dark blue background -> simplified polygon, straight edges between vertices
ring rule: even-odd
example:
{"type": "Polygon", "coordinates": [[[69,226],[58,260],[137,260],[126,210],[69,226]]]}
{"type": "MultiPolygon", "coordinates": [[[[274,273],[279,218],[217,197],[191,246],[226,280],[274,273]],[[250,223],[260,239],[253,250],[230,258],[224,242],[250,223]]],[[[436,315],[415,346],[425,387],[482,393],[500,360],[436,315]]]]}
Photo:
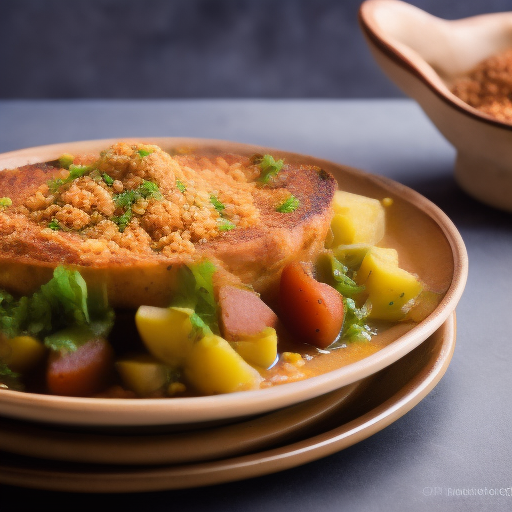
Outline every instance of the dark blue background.
{"type": "MultiPolygon", "coordinates": [[[[24,0],[0,0],[0,98],[356,98],[401,96],[400,91],[386,79],[371,57],[358,25],[356,16],[361,0],[24,0]]],[[[439,17],[453,19],[482,13],[510,10],[511,0],[412,0],[411,3],[439,17]]]]}

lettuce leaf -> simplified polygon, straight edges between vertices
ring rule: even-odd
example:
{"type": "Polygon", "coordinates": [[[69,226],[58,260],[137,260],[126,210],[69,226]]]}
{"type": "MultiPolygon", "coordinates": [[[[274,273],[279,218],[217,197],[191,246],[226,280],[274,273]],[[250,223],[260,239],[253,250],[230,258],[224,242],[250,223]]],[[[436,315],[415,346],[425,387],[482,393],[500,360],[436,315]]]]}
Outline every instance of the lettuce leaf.
{"type": "Polygon", "coordinates": [[[193,325],[196,330],[203,334],[207,334],[208,329],[217,334],[219,333],[218,318],[218,307],[215,299],[213,287],[213,276],[216,270],[215,266],[210,260],[205,260],[194,264],[184,265],[179,269],[176,292],[173,300],[170,306],[177,307],[184,307],[194,309],[195,313],[191,319],[193,325]]]}
{"type": "Polygon", "coordinates": [[[59,266],[55,269],[51,280],[30,296],[24,296],[17,299],[5,291],[0,290],[0,331],[6,336],[10,338],[20,335],[27,334],[41,339],[70,328],[77,328],[97,336],[106,336],[110,331],[114,322],[114,312],[109,306],[106,297],[106,289],[96,290],[90,298],[85,280],[78,271],[59,266]]]}

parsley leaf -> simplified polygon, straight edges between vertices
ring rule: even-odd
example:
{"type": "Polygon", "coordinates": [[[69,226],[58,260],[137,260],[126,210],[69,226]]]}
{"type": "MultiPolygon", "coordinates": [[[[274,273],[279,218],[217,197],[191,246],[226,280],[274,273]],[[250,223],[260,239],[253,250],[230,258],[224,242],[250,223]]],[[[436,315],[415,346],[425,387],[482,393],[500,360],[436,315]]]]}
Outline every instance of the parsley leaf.
{"type": "Polygon", "coordinates": [[[112,186],[114,182],[114,179],[106,173],[103,173],[102,176],[103,181],[109,186],[112,186]]]}
{"type": "Polygon", "coordinates": [[[52,221],[48,223],[48,228],[49,228],[55,231],[60,230],[62,229],[59,223],[56,219],[52,219],[52,221]]]}
{"type": "Polygon", "coordinates": [[[0,200],[0,210],[8,207],[12,205],[12,200],[8,197],[1,197],[0,200]]]}
{"type": "Polygon", "coordinates": [[[163,197],[156,183],[150,181],[144,180],[138,188],[126,190],[112,197],[117,208],[121,208],[125,210],[120,216],[113,217],[110,219],[119,226],[119,230],[123,232],[133,217],[132,207],[140,198],[148,199],[152,198],[156,200],[161,200],[163,197]]]}
{"type": "Polygon", "coordinates": [[[298,199],[293,195],[290,195],[285,201],[276,208],[276,211],[282,213],[289,213],[293,212],[298,208],[300,203],[298,199]]]}
{"type": "Polygon", "coordinates": [[[267,154],[262,157],[259,163],[260,168],[261,172],[259,179],[260,182],[267,184],[271,181],[275,179],[282,168],[285,162],[281,159],[277,161],[270,155],[267,154]]]}
{"type": "Polygon", "coordinates": [[[215,195],[211,195],[210,197],[210,201],[213,205],[216,210],[220,213],[222,213],[225,208],[225,206],[215,195]]]}
{"type": "Polygon", "coordinates": [[[125,211],[122,215],[113,217],[111,219],[114,223],[118,225],[119,229],[120,232],[124,232],[124,231],[131,220],[131,219],[133,215],[132,210],[130,205],[125,211]]]}
{"type": "Polygon", "coordinates": [[[138,193],[144,198],[152,198],[160,201],[163,197],[159,190],[158,185],[155,183],[150,181],[144,180],[137,190],[138,193]]]}
{"type": "Polygon", "coordinates": [[[48,181],[47,183],[49,190],[53,193],[57,192],[61,187],[87,174],[92,170],[92,166],[86,166],[70,164],[69,167],[69,175],[64,179],[60,178],[56,178],[48,181]]]}
{"type": "Polygon", "coordinates": [[[224,218],[223,219],[219,219],[218,225],[218,229],[221,231],[229,231],[236,228],[236,225],[228,219],[224,218]]]}
{"type": "Polygon", "coordinates": [[[154,152],[153,150],[139,149],[137,152],[141,158],[143,158],[153,153],[154,152]]]}

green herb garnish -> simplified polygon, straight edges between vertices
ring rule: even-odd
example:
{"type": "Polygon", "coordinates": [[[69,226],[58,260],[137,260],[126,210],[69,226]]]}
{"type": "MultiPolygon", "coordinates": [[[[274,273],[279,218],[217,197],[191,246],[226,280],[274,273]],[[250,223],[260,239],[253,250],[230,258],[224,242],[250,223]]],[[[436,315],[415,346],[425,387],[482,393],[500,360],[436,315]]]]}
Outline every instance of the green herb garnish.
{"type": "Polygon", "coordinates": [[[138,187],[137,191],[142,197],[146,199],[150,198],[158,200],[161,200],[163,197],[159,190],[159,186],[155,183],[150,181],[144,180],[140,186],[138,187]]]}
{"type": "Polygon", "coordinates": [[[236,228],[236,225],[228,219],[224,218],[220,219],[219,220],[218,225],[218,229],[221,231],[229,231],[236,228]]]}
{"type": "Polygon", "coordinates": [[[210,201],[218,212],[222,214],[223,210],[225,209],[225,205],[220,201],[219,200],[215,195],[211,195],[210,197],[210,201]]]}
{"type": "Polygon", "coordinates": [[[0,200],[0,209],[3,209],[8,207],[12,205],[12,200],[8,197],[1,197],[0,200]]]}
{"type": "Polygon", "coordinates": [[[348,341],[370,341],[375,332],[367,325],[365,321],[369,313],[369,308],[365,305],[358,309],[354,300],[350,298],[343,298],[344,310],[344,321],[341,336],[344,339],[348,341]]]}
{"type": "Polygon", "coordinates": [[[116,206],[125,210],[120,216],[112,217],[112,221],[118,225],[121,232],[123,232],[129,223],[133,216],[132,207],[140,198],[161,200],[163,197],[156,183],[150,181],[144,180],[140,186],[136,189],[130,190],[126,190],[113,196],[113,199],[116,206]]]}
{"type": "Polygon", "coordinates": [[[177,179],[176,182],[176,187],[180,192],[184,193],[187,189],[186,185],[184,183],[177,179]]]}
{"type": "Polygon", "coordinates": [[[152,150],[140,149],[137,151],[140,157],[143,158],[153,153],[154,151],[152,150]]]}
{"type": "Polygon", "coordinates": [[[56,219],[53,219],[53,220],[49,222],[48,227],[49,228],[55,231],[61,230],[62,229],[59,223],[56,219]]]}
{"type": "Polygon", "coordinates": [[[133,215],[132,211],[131,206],[129,206],[122,215],[113,217],[112,218],[111,220],[118,225],[119,229],[120,232],[124,232],[124,231],[131,220],[131,219],[133,215]]]}
{"type": "Polygon", "coordinates": [[[112,186],[114,182],[114,179],[107,174],[108,173],[103,173],[102,176],[103,181],[109,186],[112,186]]]}
{"type": "Polygon", "coordinates": [[[64,179],[60,178],[56,178],[48,181],[47,184],[49,188],[50,192],[55,193],[63,186],[70,183],[75,180],[87,174],[92,171],[92,166],[87,166],[75,165],[71,164],[69,167],[69,173],[68,177],[64,179]]]}
{"type": "Polygon", "coordinates": [[[261,173],[259,179],[260,182],[266,184],[275,179],[278,174],[284,165],[284,161],[281,159],[277,161],[269,154],[263,156],[259,162],[261,173]]]}
{"type": "Polygon", "coordinates": [[[285,201],[276,208],[276,211],[282,213],[289,213],[293,212],[298,208],[300,203],[298,199],[294,196],[290,195],[285,201]]]}

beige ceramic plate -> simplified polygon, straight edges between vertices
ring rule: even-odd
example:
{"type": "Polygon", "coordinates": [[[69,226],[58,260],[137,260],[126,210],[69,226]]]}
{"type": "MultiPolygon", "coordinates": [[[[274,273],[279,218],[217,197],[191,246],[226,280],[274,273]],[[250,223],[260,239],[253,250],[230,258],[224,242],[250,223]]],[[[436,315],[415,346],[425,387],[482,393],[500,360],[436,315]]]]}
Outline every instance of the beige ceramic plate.
{"type": "Polygon", "coordinates": [[[488,204],[512,212],[512,161],[509,156],[512,142],[512,123],[502,122],[468,105],[452,93],[450,89],[456,79],[472,70],[478,63],[492,55],[512,47],[512,12],[496,13],[451,21],[437,18],[407,3],[396,0],[367,0],[361,5],[359,19],[370,48],[377,62],[390,79],[408,95],[416,100],[440,131],[457,149],[455,173],[460,186],[476,198],[488,204]]]}
{"type": "MultiPolygon", "coordinates": [[[[400,326],[385,332],[377,337],[382,348],[377,352],[356,362],[344,366],[342,351],[336,351],[330,356],[321,356],[332,371],[309,379],[261,390],[206,397],[170,399],[127,399],[73,398],[23,393],[6,390],[0,392],[0,415],[20,419],[72,425],[119,426],[179,425],[184,428],[191,424],[225,421],[269,412],[314,398],[361,380],[395,362],[419,345],[441,326],[455,309],[465,286],[467,275],[467,256],[464,244],[455,226],[443,212],[420,194],[391,180],[313,157],[294,154],[273,149],[214,140],[155,138],[145,140],[159,145],[166,150],[183,146],[219,149],[247,154],[271,152],[276,158],[315,164],[334,174],[341,189],[377,198],[392,197],[394,202],[387,215],[387,233],[382,245],[398,248],[400,256],[400,266],[418,273],[429,289],[445,294],[440,303],[426,319],[409,330],[407,326],[400,326]]],[[[4,168],[56,159],[64,152],[74,153],[96,151],[107,147],[114,140],[99,140],[33,148],[0,155],[0,168],[4,168]]]]}
{"type": "Polygon", "coordinates": [[[171,464],[205,461],[251,453],[302,437],[343,407],[348,407],[363,390],[368,383],[365,379],[314,399],[245,421],[221,426],[183,432],[166,432],[161,429],[134,429],[130,432],[114,428],[104,432],[91,432],[90,427],[86,429],[65,429],[59,425],[36,424],[0,418],[0,450],[20,455],[63,461],[110,464],[130,464],[134,465],[171,464]]]}
{"type": "Polygon", "coordinates": [[[368,378],[369,384],[362,392],[358,400],[347,407],[343,406],[313,435],[301,439],[291,444],[283,444],[276,448],[239,457],[193,464],[171,465],[145,467],[84,465],[76,465],[44,460],[40,460],[0,453],[0,483],[57,491],[74,492],[143,492],[203,486],[244,479],[280,471],[318,459],[346,448],[372,435],[395,421],[411,409],[430,392],[443,376],[452,357],[455,345],[455,316],[453,312],[439,330],[413,351],[392,365],[368,378]]]}

